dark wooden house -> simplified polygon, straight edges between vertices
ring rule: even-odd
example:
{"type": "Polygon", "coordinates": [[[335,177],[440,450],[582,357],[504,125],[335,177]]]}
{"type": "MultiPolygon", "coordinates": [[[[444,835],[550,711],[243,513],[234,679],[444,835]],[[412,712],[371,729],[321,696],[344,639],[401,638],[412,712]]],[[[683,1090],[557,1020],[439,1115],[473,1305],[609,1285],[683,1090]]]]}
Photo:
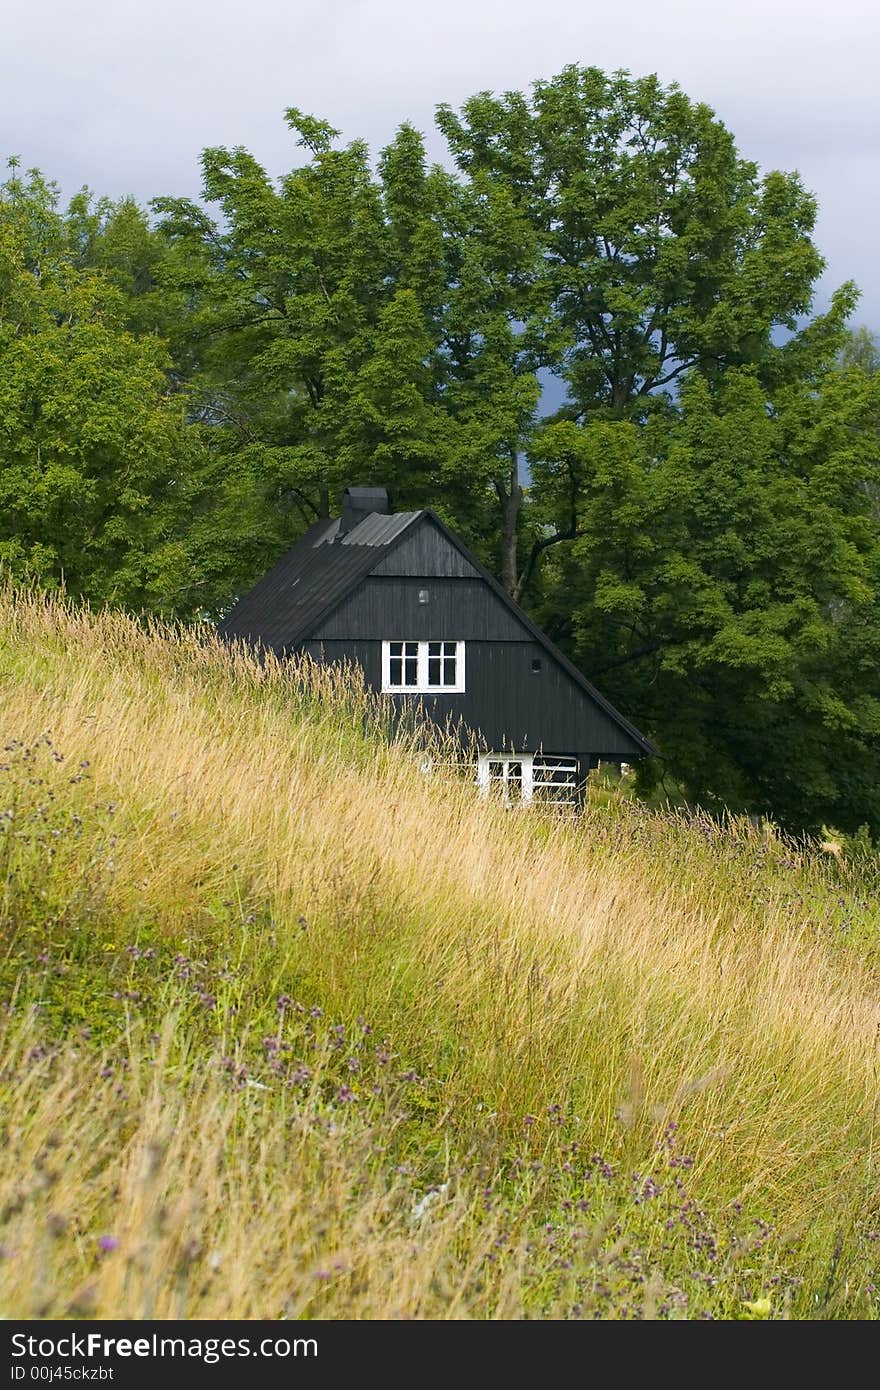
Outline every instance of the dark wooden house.
{"type": "Polygon", "coordinates": [[[348,488],[340,518],[317,521],[220,623],[221,634],[270,649],[279,656],[304,652],[321,662],[354,661],[362,668],[367,684],[396,702],[418,701],[442,727],[455,726],[477,750],[476,781],[485,792],[496,789],[508,800],[574,800],[590,768],[602,761],[630,762],[655,751],[650,742],[589,683],[431,510],[391,513],[384,489],[348,488]]]}

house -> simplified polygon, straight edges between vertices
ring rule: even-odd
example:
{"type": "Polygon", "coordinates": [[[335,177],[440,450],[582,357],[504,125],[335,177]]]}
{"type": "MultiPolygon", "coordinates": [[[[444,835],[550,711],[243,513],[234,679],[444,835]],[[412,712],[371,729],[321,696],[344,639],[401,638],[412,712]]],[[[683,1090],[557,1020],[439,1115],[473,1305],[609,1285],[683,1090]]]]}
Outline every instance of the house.
{"type": "Polygon", "coordinates": [[[476,747],[476,781],[485,794],[495,789],[508,801],[575,801],[590,769],[600,761],[629,762],[656,751],[651,743],[590,684],[432,511],[391,512],[384,488],[348,488],[339,519],[317,521],[220,623],[220,634],[267,648],[280,656],[304,652],[320,662],[351,661],[362,667],[367,684],[401,705],[418,701],[439,726],[456,726],[463,741],[476,747]]]}

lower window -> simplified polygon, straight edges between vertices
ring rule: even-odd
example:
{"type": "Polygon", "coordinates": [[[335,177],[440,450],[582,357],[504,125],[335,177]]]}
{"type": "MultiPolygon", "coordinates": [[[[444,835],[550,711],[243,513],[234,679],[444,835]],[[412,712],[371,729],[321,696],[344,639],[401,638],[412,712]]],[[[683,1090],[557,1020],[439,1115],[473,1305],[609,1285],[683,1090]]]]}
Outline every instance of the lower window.
{"type": "Polygon", "coordinates": [[[477,767],[477,785],[483,795],[499,797],[505,804],[512,805],[539,801],[562,806],[575,806],[577,802],[578,763],[576,758],[535,754],[490,754],[479,755],[477,767]]]}
{"type": "Polygon", "coordinates": [[[530,802],[532,798],[533,768],[533,754],[509,755],[486,754],[478,757],[477,783],[480,790],[484,795],[497,797],[510,805],[530,802]]]}

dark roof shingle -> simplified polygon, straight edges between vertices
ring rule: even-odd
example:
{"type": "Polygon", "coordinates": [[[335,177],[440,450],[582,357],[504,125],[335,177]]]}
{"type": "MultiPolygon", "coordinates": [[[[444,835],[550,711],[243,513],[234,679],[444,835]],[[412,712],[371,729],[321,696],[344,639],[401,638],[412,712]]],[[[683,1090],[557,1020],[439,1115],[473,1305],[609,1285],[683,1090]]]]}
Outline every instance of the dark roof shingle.
{"type": "Polygon", "coordinates": [[[255,641],[279,654],[308,636],[312,628],[367,575],[404,532],[423,513],[411,512],[388,515],[370,514],[347,534],[337,540],[339,519],[317,521],[247,594],[243,595],[217,627],[225,638],[255,641]]]}

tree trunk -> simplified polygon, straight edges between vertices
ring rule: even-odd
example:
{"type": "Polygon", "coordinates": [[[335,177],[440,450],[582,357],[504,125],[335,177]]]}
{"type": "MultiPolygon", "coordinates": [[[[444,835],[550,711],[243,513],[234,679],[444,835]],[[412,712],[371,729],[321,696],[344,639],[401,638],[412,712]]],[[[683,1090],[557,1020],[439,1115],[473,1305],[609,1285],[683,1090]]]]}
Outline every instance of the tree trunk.
{"type": "Polygon", "coordinates": [[[318,519],[329,519],[330,515],[330,504],[329,491],[325,486],[319,489],[319,502],[318,519]]]}
{"type": "Polygon", "coordinates": [[[501,576],[503,586],[512,597],[517,591],[518,568],[518,527],[523,495],[523,490],[519,482],[517,449],[513,446],[510,452],[510,467],[506,486],[498,486],[502,517],[501,540],[501,576]]]}

